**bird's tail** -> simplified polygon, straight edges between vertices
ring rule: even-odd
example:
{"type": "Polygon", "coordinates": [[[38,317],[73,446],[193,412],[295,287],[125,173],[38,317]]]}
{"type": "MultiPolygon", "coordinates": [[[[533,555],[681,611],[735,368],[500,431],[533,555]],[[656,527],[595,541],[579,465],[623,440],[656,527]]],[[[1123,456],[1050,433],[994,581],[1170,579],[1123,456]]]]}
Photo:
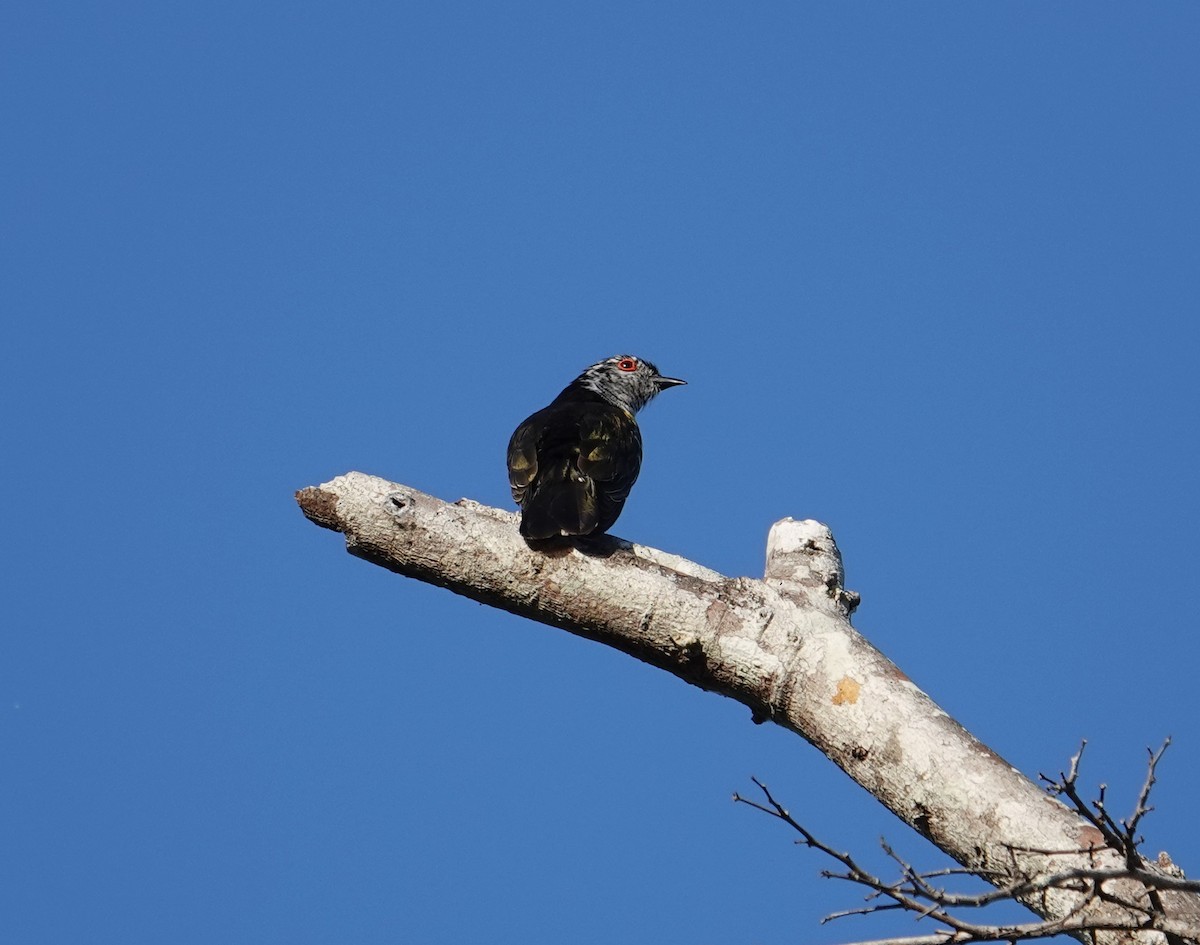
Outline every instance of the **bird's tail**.
{"type": "Polygon", "coordinates": [[[523,509],[519,531],[526,538],[539,540],[562,536],[588,535],[595,531],[598,523],[598,510],[594,479],[575,473],[541,483],[539,488],[530,496],[523,509]]]}

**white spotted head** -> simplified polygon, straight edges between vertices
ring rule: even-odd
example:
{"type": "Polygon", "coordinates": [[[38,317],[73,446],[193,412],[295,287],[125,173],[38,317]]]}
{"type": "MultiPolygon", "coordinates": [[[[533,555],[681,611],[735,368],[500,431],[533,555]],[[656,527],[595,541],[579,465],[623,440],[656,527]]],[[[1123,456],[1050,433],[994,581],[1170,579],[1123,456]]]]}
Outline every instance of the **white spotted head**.
{"type": "Polygon", "coordinates": [[[590,390],[598,394],[607,401],[626,410],[630,415],[635,414],[660,392],[668,387],[686,384],[684,380],[663,376],[652,362],[630,355],[618,355],[589,366],[570,386],[590,390]]]}

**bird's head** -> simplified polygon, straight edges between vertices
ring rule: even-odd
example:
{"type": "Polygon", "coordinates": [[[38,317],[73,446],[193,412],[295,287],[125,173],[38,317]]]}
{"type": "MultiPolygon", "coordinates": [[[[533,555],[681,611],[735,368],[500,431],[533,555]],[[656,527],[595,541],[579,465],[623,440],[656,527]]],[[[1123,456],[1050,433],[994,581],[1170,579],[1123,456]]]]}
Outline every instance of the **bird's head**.
{"type": "Polygon", "coordinates": [[[596,392],[606,400],[626,410],[634,415],[662,390],[668,387],[686,384],[684,380],[663,376],[652,362],[630,355],[618,355],[596,363],[588,368],[576,379],[575,384],[596,392]]]}

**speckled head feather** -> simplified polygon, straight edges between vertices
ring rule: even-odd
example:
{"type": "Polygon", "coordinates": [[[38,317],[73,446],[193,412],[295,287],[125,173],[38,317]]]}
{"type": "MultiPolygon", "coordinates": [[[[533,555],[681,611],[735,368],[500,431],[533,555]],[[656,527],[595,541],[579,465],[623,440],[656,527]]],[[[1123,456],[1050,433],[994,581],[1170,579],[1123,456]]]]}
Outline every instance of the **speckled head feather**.
{"type": "Polygon", "coordinates": [[[635,414],[648,404],[659,392],[667,387],[686,384],[684,380],[662,376],[652,362],[630,355],[618,355],[592,365],[579,375],[560,396],[564,396],[574,389],[582,388],[594,392],[610,403],[623,409],[631,415],[635,414]]]}

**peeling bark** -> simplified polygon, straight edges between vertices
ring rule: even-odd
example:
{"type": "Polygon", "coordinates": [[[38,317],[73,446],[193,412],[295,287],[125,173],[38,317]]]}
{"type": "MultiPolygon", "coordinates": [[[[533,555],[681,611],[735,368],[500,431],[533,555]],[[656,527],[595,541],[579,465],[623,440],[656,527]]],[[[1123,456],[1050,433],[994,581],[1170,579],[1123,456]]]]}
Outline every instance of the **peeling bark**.
{"type": "MultiPolygon", "coordinates": [[[[785,519],[771,529],[764,580],[729,578],[682,558],[606,536],[584,544],[532,549],[517,534],[517,515],[463,499],[453,505],[407,487],[356,472],[296,493],[303,512],[317,524],[344,533],[350,553],[394,571],[617,648],[700,687],[748,705],[756,722],[770,720],[806,738],[894,813],[967,868],[999,887],[1068,869],[1122,865],[1115,851],[1096,848],[1097,831],[968,733],[849,624],[858,596],[844,589],[841,557],[826,525],[785,519]]],[[[1025,904],[1047,920],[1069,915],[1080,899],[1072,890],[1049,889],[1028,897],[1025,904]]],[[[1171,898],[1169,917],[1200,925],[1200,900],[1180,893],[1171,898]]],[[[1163,941],[1161,934],[1099,933],[1101,942],[1163,941]]],[[[1112,905],[1094,908],[1095,919],[1112,921],[1112,905]]]]}

